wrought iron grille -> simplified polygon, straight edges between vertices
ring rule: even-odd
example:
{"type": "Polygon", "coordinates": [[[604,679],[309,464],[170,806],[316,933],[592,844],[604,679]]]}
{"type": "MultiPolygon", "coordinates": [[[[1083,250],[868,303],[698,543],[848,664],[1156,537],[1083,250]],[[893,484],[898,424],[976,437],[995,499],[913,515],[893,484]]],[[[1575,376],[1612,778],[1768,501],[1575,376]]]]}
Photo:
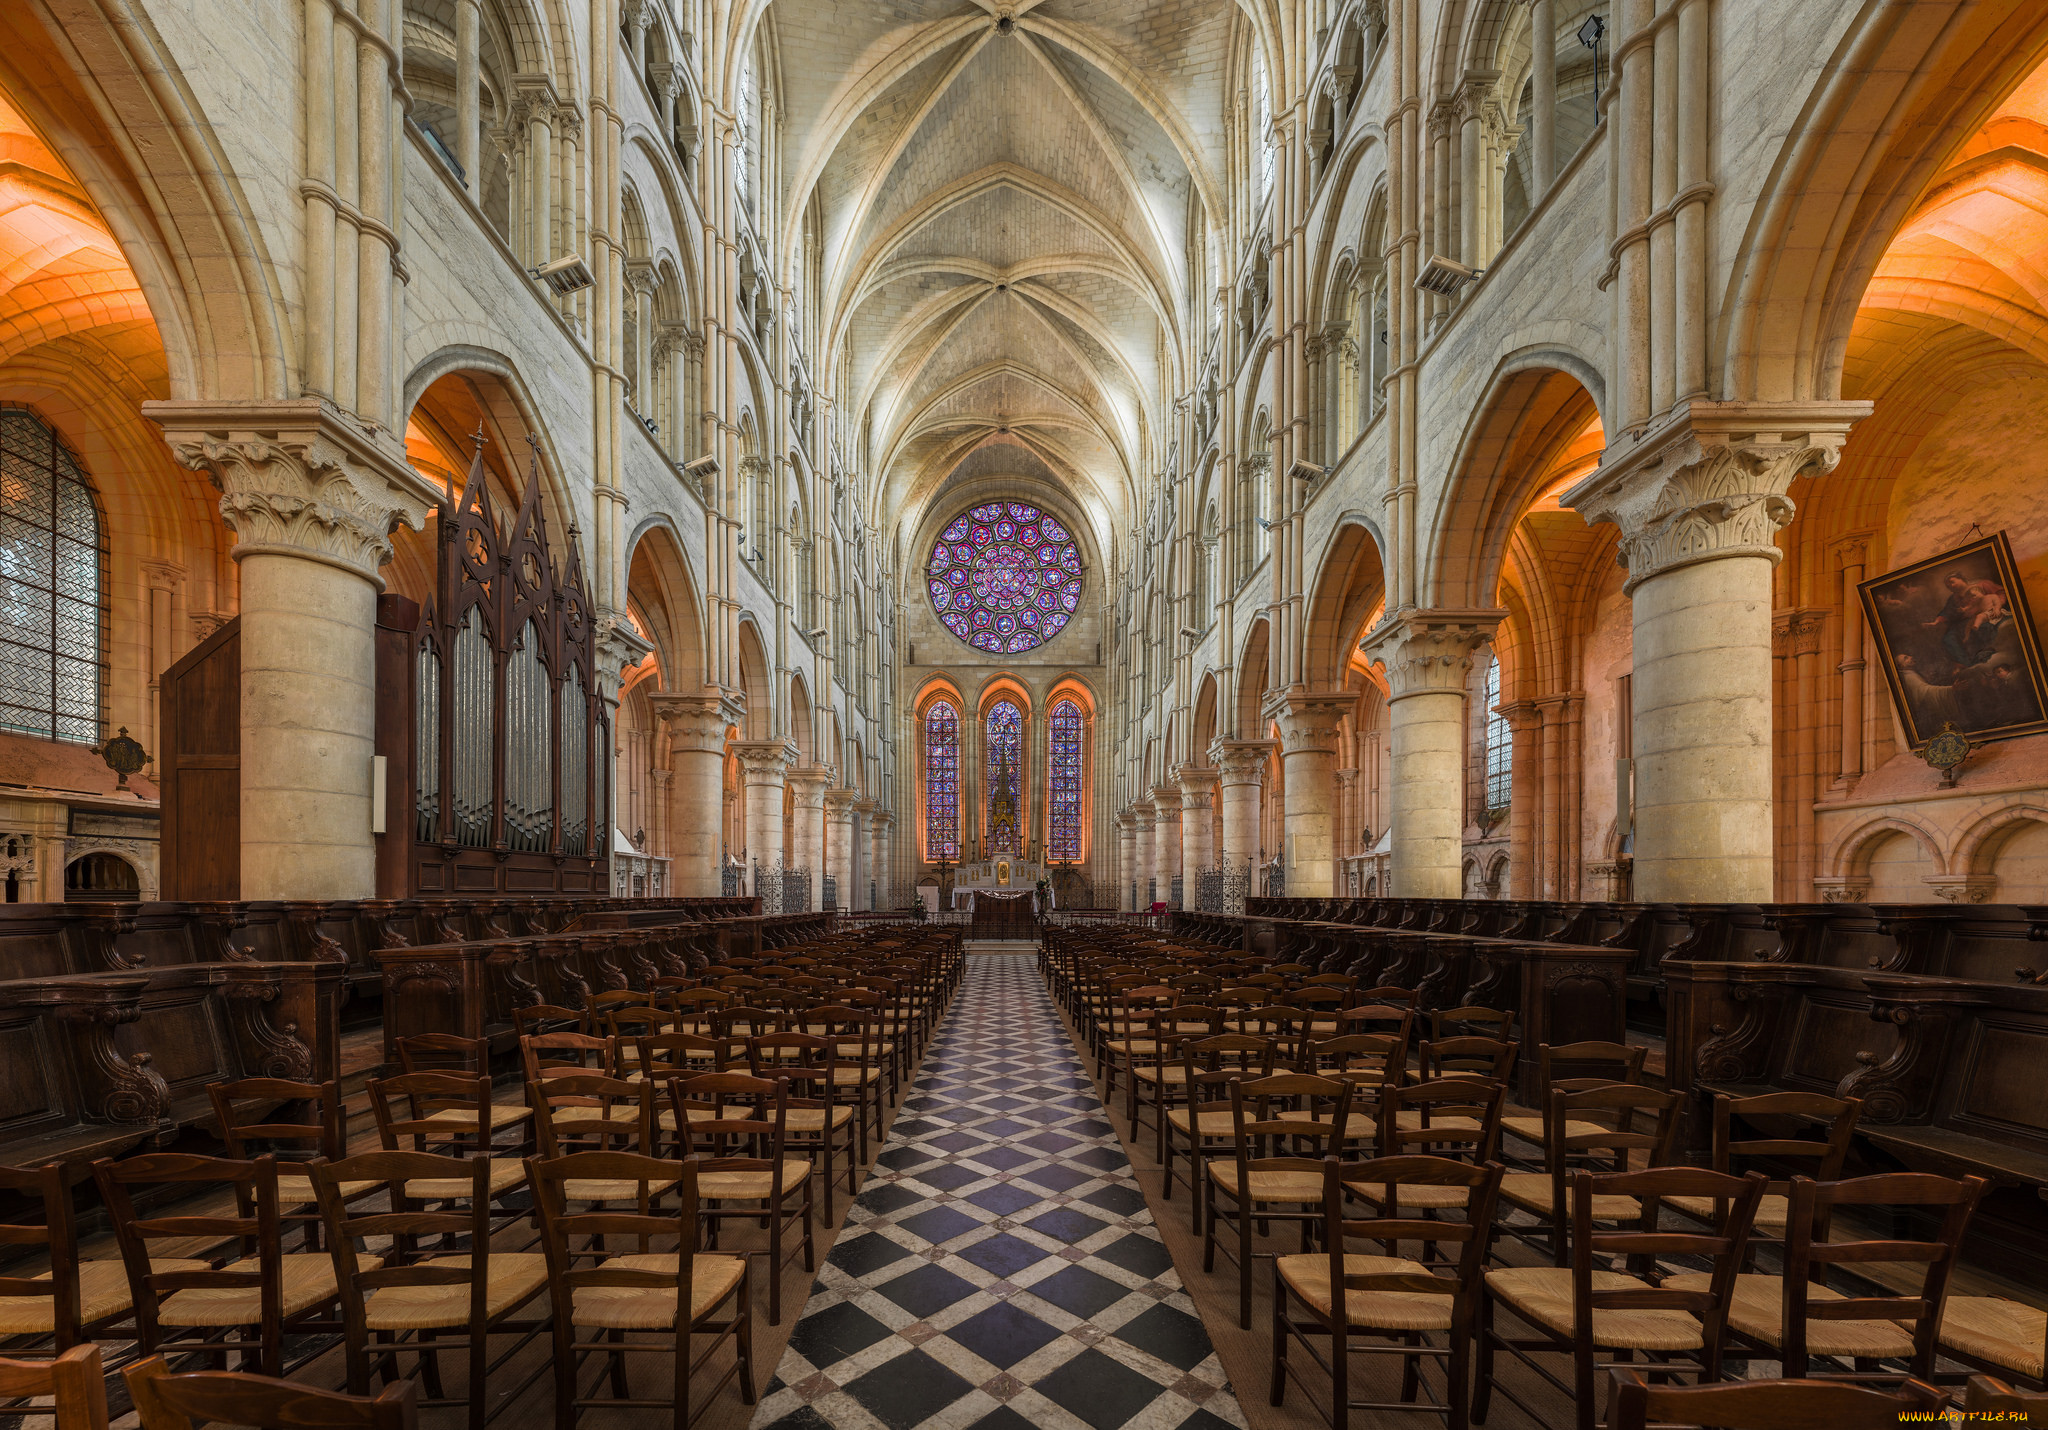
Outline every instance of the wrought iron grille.
{"type": "Polygon", "coordinates": [[[821,906],[823,910],[838,912],[836,875],[824,875],[821,881],[821,906]]]}
{"type": "Polygon", "coordinates": [[[721,866],[721,896],[728,898],[743,896],[744,891],[745,873],[743,866],[731,863],[721,866]]]}

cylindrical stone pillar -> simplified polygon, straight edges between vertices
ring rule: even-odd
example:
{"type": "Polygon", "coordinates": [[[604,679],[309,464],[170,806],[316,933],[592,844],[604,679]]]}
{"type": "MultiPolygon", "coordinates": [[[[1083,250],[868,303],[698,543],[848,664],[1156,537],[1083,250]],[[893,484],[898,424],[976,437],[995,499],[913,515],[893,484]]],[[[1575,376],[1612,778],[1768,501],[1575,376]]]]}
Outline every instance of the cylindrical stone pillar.
{"type": "MultiPolygon", "coordinates": [[[[1176,771],[1181,794],[1180,830],[1182,845],[1181,860],[1184,880],[1191,881],[1216,864],[1213,827],[1213,808],[1217,784],[1217,771],[1211,767],[1184,764],[1176,771]]],[[[1190,889],[1186,899],[1192,907],[1193,893],[1190,889]]]]}
{"type": "Polygon", "coordinates": [[[1284,815],[1284,863],[1287,893],[1291,896],[1328,897],[1336,891],[1334,877],[1336,798],[1336,754],[1341,722],[1358,705],[1355,692],[1290,695],[1279,715],[1286,796],[1284,815]]]}
{"type": "Polygon", "coordinates": [[[878,809],[872,817],[870,831],[872,842],[872,865],[874,872],[874,907],[881,909],[894,907],[891,858],[894,817],[890,811],[878,809]]]}
{"type": "Polygon", "coordinates": [[[825,794],[831,780],[826,770],[818,766],[807,766],[791,772],[787,779],[791,789],[793,850],[785,856],[786,863],[806,871],[808,911],[818,911],[822,906],[823,881],[826,872],[825,853],[825,794]]]}
{"type": "Polygon", "coordinates": [[[1264,767],[1275,742],[1267,740],[1219,740],[1211,744],[1210,757],[1217,770],[1220,793],[1223,845],[1221,863],[1230,872],[1242,875],[1255,860],[1260,847],[1261,798],[1264,767]]]}
{"type": "MultiPolygon", "coordinates": [[[[859,907],[853,888],[856,861],[854,855],[855,804],[861,796],[857,788],[828,789],[823,795],[824,811],[825,865],[835,883],[835,909],[843,911],[859,907]]],[[[821,884],[820,907],[823,908],[821,884]]]]}
{"type": "MultiPolygon", "coordinates": [[[[794,746],[785,740],[737,742],[731,747],[740,760],[745,796],[746,852],[749,864],[765,871],[779,870],[784,863],[783,826],[785,779],[798,754],[794,746]]],[[[764,911],[780,912],[780,885],[776,882],[764,893],[764,911]]],[[[747,875],[750,886],[753,882],[751,869],[747,875]]]]}
{"type": "Polygon", "coordinates": [[[684,897],[717,897],[722,891],[723,782],[728,731],[740,723],[741,713],[725,698],[715,695],[654,694],[649,697],[651,707],[670,735],[670,771],[668,825],[674,893],[684,897]]]}
{"type": "Polygon", "coordinates": [[[1182,907],[1174,900],[1173,883],[1182,873],[1181,792],[1177,783],[1159,785],[1152,791],[1154,812],[1153,861],[1159,899],[1167,902],[1170,908],[1182,907]]]}
{"type": "Polygon", "coordinates": [[[1464,815],[1466,685],[1474,650],[1489,640],[1503,613],[1496,610],[1410,611],[1383,621],[1362,645],[1370,656],[1384,664],[1389,685],[1388,712],[1391,753],[1389,894],[1396,897],[1455,898],[1462,894],[1461,864],[1464,815]]]}
{"type": "Polygon", "coordinates": [[[1135,882],[1136,856],[1135,848],[1136,836],[1135,818],[1129,811],[1117,816],[1116,822],[1118,841],[1116,872],[1118,887],[1118,907],[1125,911],[1135,911],[1138,905],[1135,882]]]}
{"type": "Polygon", "coordinates": [[[1135,835],[1134,839],[1136,903],[1139,912],[1149,911],[1155,899],[1156,864],[1155,849],[1155,827],[1154,808],[1148,800],[1133,806],[1135,835]]]}

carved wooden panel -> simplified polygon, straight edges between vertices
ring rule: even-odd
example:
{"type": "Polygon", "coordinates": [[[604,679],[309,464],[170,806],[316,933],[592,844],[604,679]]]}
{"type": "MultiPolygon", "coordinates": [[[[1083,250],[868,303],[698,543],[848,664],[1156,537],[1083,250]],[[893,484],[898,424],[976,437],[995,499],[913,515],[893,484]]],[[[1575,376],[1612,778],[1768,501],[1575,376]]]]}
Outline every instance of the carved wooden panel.
{"type": "Polygon", "coordinates": [[[158,759],[162,816],[161,893],[165,900],[232,900],[239,897],[240,811],[239,618],[222,626],[164,672],[159,684],[160,728],[158,759]]]}

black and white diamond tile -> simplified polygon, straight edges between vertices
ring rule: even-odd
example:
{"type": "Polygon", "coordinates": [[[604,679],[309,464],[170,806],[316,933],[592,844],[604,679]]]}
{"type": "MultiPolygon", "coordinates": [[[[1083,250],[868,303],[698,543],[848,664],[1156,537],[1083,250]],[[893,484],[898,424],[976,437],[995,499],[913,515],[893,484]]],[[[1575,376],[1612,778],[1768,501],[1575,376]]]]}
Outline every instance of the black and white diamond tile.
{"type": "Polygon", "coordinates": [[[960,989],[882,1153],[825,1265],[752,1423],[756,1430],[1009,1430],[1205,1430],[1246,1424],[1194,1306],[1179,1281],[1128,1162],[1029,957],[972,955],[960,989]]]}

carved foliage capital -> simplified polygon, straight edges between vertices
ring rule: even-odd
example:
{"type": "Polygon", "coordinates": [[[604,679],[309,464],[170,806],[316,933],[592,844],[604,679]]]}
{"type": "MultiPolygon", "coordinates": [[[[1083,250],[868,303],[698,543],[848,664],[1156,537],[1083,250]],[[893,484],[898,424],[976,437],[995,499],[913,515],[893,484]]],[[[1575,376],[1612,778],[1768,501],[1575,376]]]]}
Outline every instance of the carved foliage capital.
{"type": "Polygon", "coordinates": [[[1466,687],[1474,653],[1490,640],[1506,612],[1495,609],[1465,609],[1457,610],[1406,611],[1389,617],[1366,636],[1359,647],[1367,656],[1385,667],[1391,699],[1426,693],[1462,693],[1466,687]]]}
{"type": "Polygon", "coordinates": [[[780,785],[800,754],[793,744],[785,740],[759,741],[735,742],[731,748],[741,764],[743,778],[747,784],[780,785]]]}
{"type": "Polygon", "coordinates": [[[728,730],[742,723],[745,715],[744,703],[724,692],[709,692],[701,694],[652,693],[649,697],[650,706],[670,735],[672,750],[723,753],[728,730]]]}
{"type": "Polygon", "coordinates": [[[1183,764],[1175,772],[1180,791],[1181,808],[1184,812],[1211,809],[1218,779],[1218,772],[1214,767],[1189,764],[1183,764]]]}
{"type": "Polygon", "coordinates": [[[1561,500],[1591,523],[1610,522],[1621,529],[1620,559],[1629,572],[1625,590],[1657,574],[1702,561],[1739,555],[1780,559],[1774,536],[1795,514],[1787,493],[1796,477],[1810,470],[1831,471],[1852,426],[1872,409],[1866,402],[1823,402],[1776,404],[1692,402],[1632,444],[1610,446],[1599,469],[1565,493],[1561,500]]]}
{"type": "Polygon", "coordinates": [[[1343,719],[1355,711],[1358,699],[1355,692],[1335,692],[1320,694],[1289,692],[1273,696],[1264,712],[1279,725],[1283,753],[1333,753],[1337,745],[1343,719]]]}
{"type": "Polygon", "coordinates": [[[1219,740],[1212,743],[1209,754],[1218,773],[1219,783],[1224,787],[1261,783],[1266,762],[1276,743],[1269,740],[1219,740]]]}

